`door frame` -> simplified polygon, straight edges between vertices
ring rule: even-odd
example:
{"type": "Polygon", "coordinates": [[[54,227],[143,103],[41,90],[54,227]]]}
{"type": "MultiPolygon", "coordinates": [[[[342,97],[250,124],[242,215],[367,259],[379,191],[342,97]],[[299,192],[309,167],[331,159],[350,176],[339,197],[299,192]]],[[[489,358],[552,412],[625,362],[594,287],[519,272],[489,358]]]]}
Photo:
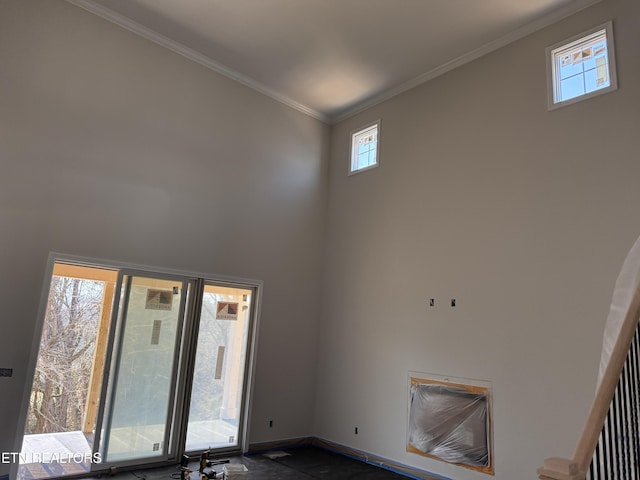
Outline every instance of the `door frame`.
{"type": "MultiPolygon", "coordinates": [[[[242,381],[243,389],[241,393],[240,411],[239,418],[243,421],[238,427],[238,446],[220,447],[214,449],[215,453],[230,455],[240,452],[245,453],[249,450],[248,432],[251,408],[249,398],[253,388],[254,370],[253,360],[251,356],[255,357],[255,339],[257,335],[257,321],[249,322],[247,328],[247,349],[251,346],[251,351],[247,350],[245,364],[242,381]]],[[[180,445],[186,446],[187,429],[189,420],[189,406],[191,402],[193,379],[195,361],[198,349],[199,328],[201,324],[202,302],[204,296],[199,296],[195,302],[191,302],[191,306],[195,311],[193,324],[188,326],[193,331],[184,333],[189,336],[190,344],[184,346],[188,351],[188,357],[184,363],[185,371],[182,379],[184,386],[185,395],[183,399],[186,408],[182,408],[183,418],[175,420],[182,423],[182,427],[178,432],[180,445]]],[[[199,278],[195,289],[202,287],[202,292],[207,285],[213,285],[224,288],[238,288],[252,291],[252,300],[249,313],[249,318],[256,318],[258,305],[253,299],[259,297],[259,286],[234,281],[199,278]]],[[[187,453],[198,456],[209,449],[185,450],[181,453],[187,453]]]]}
{"type": "MultiPolygon", "coordinates": [[[[68,263],[83,266],[118,270],[119,279],[123,271],[155,275],[164,275],[205,282],[214,282],[223,284],[240,286],[252,289],[256,293],[251,303],[251,318],[248,335],[246,361],[242,399],[241,423],[239,427],[240,440],[237,448],[224,453],[243,453],[248,450],[249,440],[249,430],[255,381],[257,343],[260,321],[263,285],[263,280],[251,279],[206,273],[180,270],[163,267],[146,265],[54,252],[50,252],[48,256],[42,284],[39,305],[25,378],[22,403],[14,445],[14,451],[21,452],[31,393],[38,358],[40,341],[44,324],[54,263],[68,263]]],[[[183,454],[186,423],[179,415],[175,417],[182,426],[176,433],[180,442],[176,456],[183,454]]],[[[183,404],[182,415],[187,415],[189,395],[176,400],[176,408],[183,404]]],[[[15,461],[10,468],[10,478],[17,478],[19,463],[15,461]]],[[[98,471],[98,465],[93,465],[90,473],[94,474],[109,471],[109,465],[99,464],[105,466],[98,471]]],[[[144,465],[151,466],[160,466],[174,463],[172,460],[144,465]]],[[[184,336],[196,327],[185,325],[184,336]]],[[[114,297],[114,307],[119,300],[120,292],[116,291],[114,297]]],[[[110,372],[110,363],[105,361],[105,375],[110,372]]],[[[185,348],[190,349],[191,340],[186,336],[185,348]]],[[[190,308],[197,308],[198,301],[190,302],[190,308]]],[[[104,398],[101,398],[100,411],[104,408],[104,398]]],[[[109,379],[103,376],[103,388],[109,379]]],[[[189,380],[188,376],[183,376],[183,381],[189,380]]],[[[107,354],[107,360],[111,355],[111,350],[107,354]]],[[[192,355],[187,355],[189,362],[192,355]]]]}

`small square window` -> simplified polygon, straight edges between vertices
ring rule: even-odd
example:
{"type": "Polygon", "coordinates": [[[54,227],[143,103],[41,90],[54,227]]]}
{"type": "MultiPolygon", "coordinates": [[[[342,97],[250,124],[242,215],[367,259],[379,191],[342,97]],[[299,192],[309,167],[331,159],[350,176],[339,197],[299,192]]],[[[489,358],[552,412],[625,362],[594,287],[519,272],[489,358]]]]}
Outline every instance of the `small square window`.
{"type": "Polygon", "coordinates": [[[612,31],[612,22],[603,25],[546,49],[548,70],[548,106],[550,110],[617,89],[617,82],[612,31]]]}
{"type": "Polygon", "coordinates": [[[349,174],[357,173],[372,168],[377,167],[379,162],[379,133],[380,121],[376,122],[351,134],[351,150],[349,174]]]}

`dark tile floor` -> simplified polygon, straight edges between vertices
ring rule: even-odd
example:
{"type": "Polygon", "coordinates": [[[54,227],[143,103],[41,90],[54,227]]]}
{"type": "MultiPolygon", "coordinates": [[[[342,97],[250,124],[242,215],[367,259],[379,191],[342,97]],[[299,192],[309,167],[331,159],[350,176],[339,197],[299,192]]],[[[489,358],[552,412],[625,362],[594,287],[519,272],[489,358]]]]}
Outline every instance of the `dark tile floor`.
{"type": "MultiPolygon", "coordinates": [[[[408,477],[335,453],[316,447],[302,447],[286,450],[289,455],[272,459],[267,456],[259,454],[240,457],[233,457],[229,459],[231,463],[240,463],[246,466],[248,470],[247,480],[300,480],[319,479],[342,480],[407,480],[408,477]]],[[[112,477],[103,477],[112,480],[162,480],[180,479],[180,475],[177,469],[170,469],[142,470],[131,472],[124,472],[112,477]]],[[[218,474],[216,478],[222,478],[223,465],[215,465],[205,471],[215,470],[218,474]]],[[[190,480],[200,480],[201,475],[195,470],[190,476],[190,480]]],[[[190,468],[197,469],[197,464],[189,464],[190,468]]]]}
{"type": "Polygon", "coordinates": [[[249,469],[249,479],[266,480],[322,479],[345,480],[407,480],[407,477],[339,454],[315,447],[302,447],[286,451],[291,455],[271,459],[263,455],[244,457],[241,462],[249,469]]]}

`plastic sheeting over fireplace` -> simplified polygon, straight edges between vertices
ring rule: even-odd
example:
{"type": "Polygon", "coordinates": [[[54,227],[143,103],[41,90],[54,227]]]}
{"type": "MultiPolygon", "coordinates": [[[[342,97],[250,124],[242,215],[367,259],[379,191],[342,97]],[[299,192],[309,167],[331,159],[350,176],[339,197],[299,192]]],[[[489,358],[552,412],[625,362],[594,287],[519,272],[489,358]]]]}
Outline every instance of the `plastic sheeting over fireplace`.
{"type": "Polygon", "coordinates": [[[460,383],[446,379],[422,378],[410,376],[409,389],[409,420],[407,440],[407,451],[490,474],[494,474],[492,451],[490,392],[489,387],[460,383]]]}

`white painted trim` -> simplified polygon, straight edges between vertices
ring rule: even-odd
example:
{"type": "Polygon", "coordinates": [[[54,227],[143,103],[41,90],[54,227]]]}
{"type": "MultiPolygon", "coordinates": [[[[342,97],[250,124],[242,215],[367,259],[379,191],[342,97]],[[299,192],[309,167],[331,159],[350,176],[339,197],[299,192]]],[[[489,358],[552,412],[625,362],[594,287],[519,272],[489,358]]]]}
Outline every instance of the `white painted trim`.
{"type": "Polygon", "coordinates": [[[571,37],[546,48],[547,78],[547,106],[549,111],[571,105],[587,99],[614,91],[618,89],[617,78],[617,69],[615,59],[614,37],[613,32],[613,25],[612,20],[571,37]],[[596,33],[604,30],[607,47],[607,65],[610,83],[608,87],[599,89],[594,91],[573,97],[567,100],[555,102],[556,94],[558,93],[559,83],[557,75],[554,51],[563,48],[567,48],[579,42],[596,33]]]}
{"type": "MultiPolygon", "coordinates": [[[[31,394],[39,352],[40,343],[48,301],[49,292],[55,258],[50,254],[47,260],[40,298],[34,333],[32,340],[25,378],[25,382],[23,390],[22,403],[21,403],[13,452],[20,452],[22,448],[24,433],[26,425],[31,394]]],[[[10,466],[9,479],[18,479],[19,462],[12,462],[10,466]]]]}
{"type": "Polygon", "coordinates": [[[463,65],[501,48],[591,6],[601,2],[603,0],[581,0],[547,15],[476,49],[458,57],[391,89],[385,91],[331,118],[331,123],[336,124],[369,108],[407,91],[463,65]]]}
{"type": "Polygon", "coordinates": [[[279,102],[325,123],[329,123],[330,119],[324,114],[298,102],[268,87],[263,84],[224,65],[197,51],[165,36],[91,0],[68,0],[66,1],[115,24],[125,29],[172,51],[211,70],[250,88],[279,102]]]}
{"type": "Polygon", "coordinates": [[[494,51],[602,1],[603,0],[579,0],[568,5],[476,49],[430,70],[393,88],[384,91],[334,116],[330,116],[296,101],[247,76],[240,73],[196,51],[91,0],[65,0],[70,3],[105,19],[208,68],[267,96],[283,104],[330,125],[336,124],[382,102],[407,91],[463,65],[494,51]]]}
{"type": "Polygon", "coordinates": [[[355,175],[378,167],[380,164],[380,158],[381,120],[377,118],[377,120],[368,124],[367,125],[352,131],[350,135],[349,159],[348,166],[348,176],[355,175]],[[366,167],[355,169],[353,168],[354,162],[354,141],[356,136],[375,127],[376,129],[376,144],[375,163],[366,167]]]}
{"type": "MultiPolygon", "coordinates": [[[[49,261],[53,272],[53,262],[71,263],[77,265],[100,268],[114,269],[184,277],[190,279],[196,279],[201,278],[207,281],[219,282],[263,288],[263,281],[259,280],[240,277],[221,275],[195,271],[190,271],[135,263],[115,260],[81,256],[56,252],[49,252],[49,261]]],[[[48,291],[42,295],[45,300],[44,308],[45,307],[48,296],[48,291]]]]}

